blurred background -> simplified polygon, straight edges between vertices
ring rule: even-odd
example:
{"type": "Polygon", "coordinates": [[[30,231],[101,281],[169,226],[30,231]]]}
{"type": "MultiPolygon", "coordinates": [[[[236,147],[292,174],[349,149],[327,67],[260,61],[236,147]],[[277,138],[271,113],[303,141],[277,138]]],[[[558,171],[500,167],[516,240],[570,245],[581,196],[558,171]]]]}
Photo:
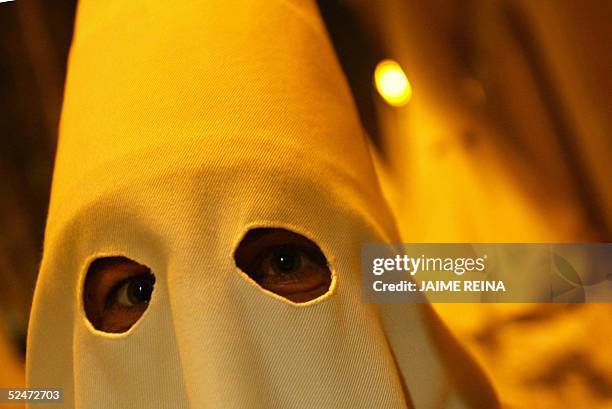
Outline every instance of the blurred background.
{"type": "MultiPolygon", "coordinates": [[[[612,2],[601,0],[319,0],[321,12],[354,95],[364,128],[371,140],[384,191],[398,219],[405,242],[611,242],[612,233],[612,2]]],[[[66,66],[77,1],[19,0],[0,4],[0,334],[0,387],[23,385],[24,352],[29,309],[40,257],[66,66]]],[[[543,305],[525,304],[469,305],[437,304],[438,312],[489,373],[507,408],[612,408],[612,304],[543,305]]]]}

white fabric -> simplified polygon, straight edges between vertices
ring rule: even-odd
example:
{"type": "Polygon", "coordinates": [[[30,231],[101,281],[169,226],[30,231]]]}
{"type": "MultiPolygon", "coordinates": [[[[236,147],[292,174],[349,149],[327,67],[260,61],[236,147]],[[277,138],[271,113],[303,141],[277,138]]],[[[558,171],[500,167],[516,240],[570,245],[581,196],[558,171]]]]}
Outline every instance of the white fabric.
{"type": "Polygon", "coordinates": [[[164,2],[87,0],[80,3],[70,64],[42,263],[29,332],[27,375],[29,385],[65,388],[65,408],[420,408],[496,407],[489,385],[426,306],[408,305],[378,308],[361,302],[359,283],[359,248],[361,242],[398,241],[395,226],[383,200],[350,95],[313,2],[263,0],[164,2]],[[334,278],[329,294],[300,306],[261,290],[234,265],[233,252],[248,228],[262,226],[285,227],[311,238],[321,247],[332,266],[334,278]],[[142,318],[125,334],[107,334],[94,329],[83,314],[82,283],[89,264],[94,258],[120,254],[150,267],[157,279],[151,303],[142,318]]]}

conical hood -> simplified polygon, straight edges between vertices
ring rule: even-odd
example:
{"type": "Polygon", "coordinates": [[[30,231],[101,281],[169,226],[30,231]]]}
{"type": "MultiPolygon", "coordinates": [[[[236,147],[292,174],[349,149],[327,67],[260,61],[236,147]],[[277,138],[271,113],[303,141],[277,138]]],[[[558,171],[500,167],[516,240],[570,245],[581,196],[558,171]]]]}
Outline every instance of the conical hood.
{"type": "MultiPolygon", "coordinates": [[[[395,225],[380,192],[365,139],[353,103],[314,2],[261,0],[165,2],[84,0],[80,2],[70,62],[43,257],[29,328],[27,373],[29,386],[64,388],[64,408],[285,408],[409,408],[473,407],[494,408],[488,384],[479,381],[479,371],[468,371],[479,396],[470,400],[456,386],[448,362],[455,345],[427,306],[409,305],[383,311],[362,302],[360,284],[360,243],[397,241],[395,225]],[[305,303],[295,303],[259,286],[236,262],[237,250],[253,229],[287,229],[317,245],[332,279],[325,293],[305,303]],[[97,283],[94,264],[118,256],[149,268],[155,280],[142,314],[128,330],[109,332],[98,327],[86,311],[103,284],[111,283],[105,305],[116,306],[125,282],[112,283],[116,270],[97,283]]],[[[450,358],[460,370],[472,367],[458,355],[450,358]]]]}

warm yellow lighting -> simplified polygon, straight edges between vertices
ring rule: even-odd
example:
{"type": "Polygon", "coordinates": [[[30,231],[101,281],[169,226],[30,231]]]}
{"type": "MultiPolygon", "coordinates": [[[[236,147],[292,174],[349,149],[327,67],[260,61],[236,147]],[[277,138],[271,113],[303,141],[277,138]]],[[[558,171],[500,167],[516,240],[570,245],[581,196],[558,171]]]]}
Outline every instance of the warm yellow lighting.
{"type": "Polygon", "coordinates": [[[393,106],[401,106],[408,103],[412,95],[412,88],[405,74],[400,66],[397,62],[390,60],[382,60],[377,66],[374,74],[375,84],[378,91],[386,102],[393,106]]]}

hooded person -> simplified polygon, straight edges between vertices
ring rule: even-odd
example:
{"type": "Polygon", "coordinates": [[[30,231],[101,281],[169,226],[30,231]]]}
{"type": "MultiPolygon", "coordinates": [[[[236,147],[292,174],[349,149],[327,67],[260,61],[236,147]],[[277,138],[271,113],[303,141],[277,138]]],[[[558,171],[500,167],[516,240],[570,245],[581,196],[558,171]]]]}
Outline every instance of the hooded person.
{"type": "Polygon", "coordinates": [[[66,408],[497,408],[496,398],[486,378],[443,327],[427,304],[377,305],[362,303],[359,282],[360,242],[399,242],[393,219],[381,195],[367,145],[350,95],[314,1],[259,0],[167,2],[80,1],[68,73],[42,263],[32,310],[28,343],[27,380],[30,387],[63,387],[66,408]]]}

